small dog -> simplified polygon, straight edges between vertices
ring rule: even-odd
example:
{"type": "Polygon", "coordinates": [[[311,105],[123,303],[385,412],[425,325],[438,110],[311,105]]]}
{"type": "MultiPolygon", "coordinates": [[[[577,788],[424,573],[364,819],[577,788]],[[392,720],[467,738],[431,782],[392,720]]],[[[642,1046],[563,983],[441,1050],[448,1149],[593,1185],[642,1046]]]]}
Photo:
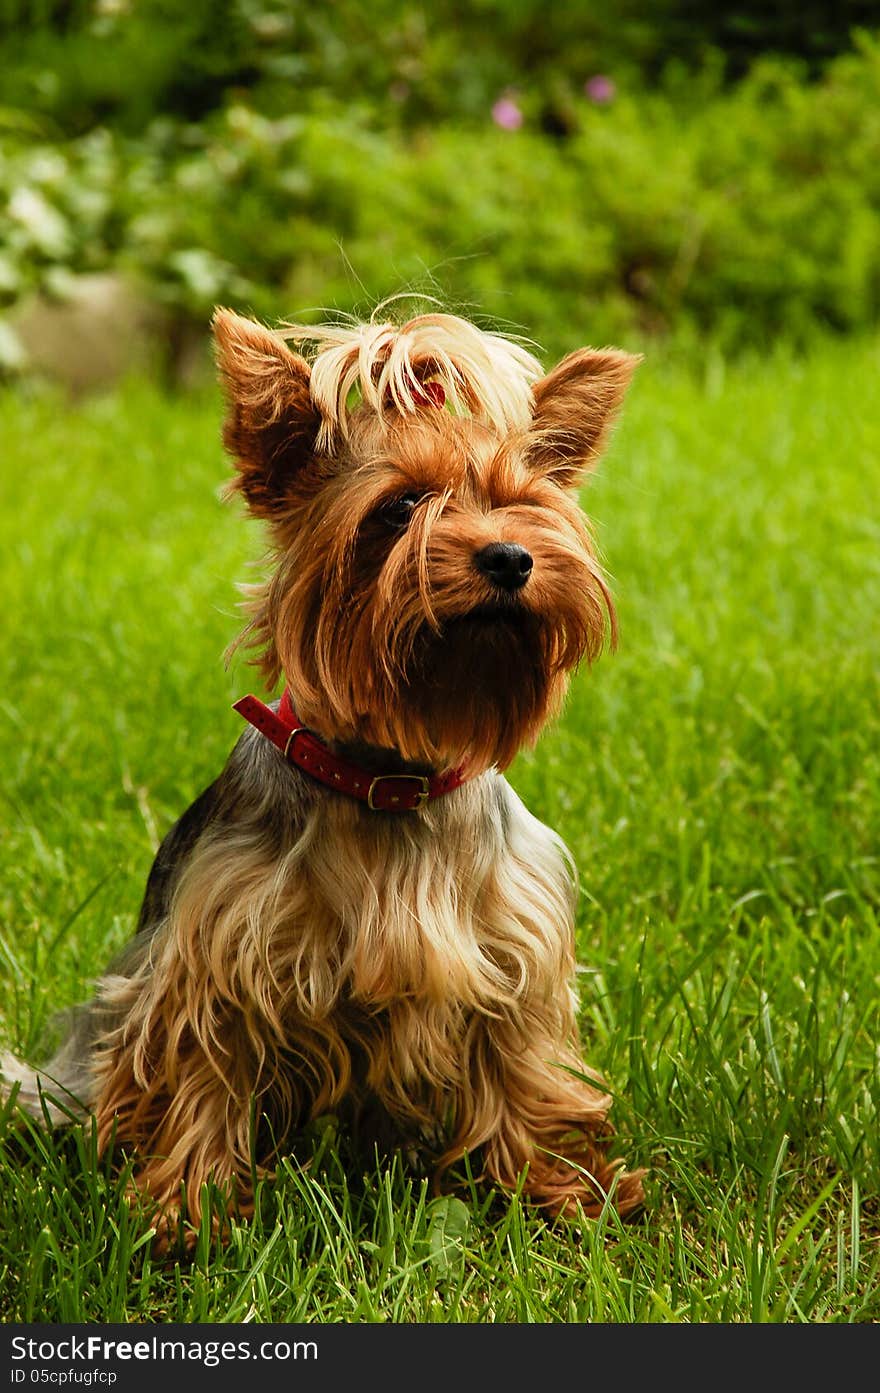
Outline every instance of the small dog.
{"type": "Polygon", "coordinates": [[[331,1109],[426,1156],[437,1180],[466,1154],[478,1159],[478,1174],[555,1212],[581,1206],[595,1215],[609,1194],[622,1214],[642,1203],[641,1175],[606,1157],[609,1098],[579,1052],[574,989],[574,878],[560,838],[528,812],[501,773],[558,710],[576,664],[597,657],[614,628],[614,610],[575,490],[600,453],[638,359],[615,349],[576,351],[547,375],[524,347],[448,314],[423,314],[399,325],[375,322],[272,331],[221,308],[213,320],[228,408],[223,439],[237,470],[230,486],[268,527],[276,566],[266,584],[250,587],[245,634],[270,689],[284,677],[284,694],[271,708],[249,696],[235,705],[248,722],[222,773],[166,835],[150,872],[136,936],[80,1008],[56,1057],[38,1071],[6,1056],[3,1073],[26,1110],[55,1122],[93,1113],[102,1149],[114,1140],[136,1155],[135,1187],[153,1203],[163,1241],[200,1222],[206,1181],[221,1186],[246,1216],[252,1201],[253,1155],[267,1167],[294,1130],[331,1109]]]}

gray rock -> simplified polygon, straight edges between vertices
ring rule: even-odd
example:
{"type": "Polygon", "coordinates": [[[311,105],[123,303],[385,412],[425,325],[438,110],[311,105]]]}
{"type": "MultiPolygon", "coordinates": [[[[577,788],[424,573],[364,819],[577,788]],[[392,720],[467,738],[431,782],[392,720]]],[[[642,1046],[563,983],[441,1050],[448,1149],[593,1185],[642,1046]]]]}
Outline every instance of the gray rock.
{"type": "Polygon", "coordinates": [[[60,383],[76,396],[104,388],[133,373],[142,372],[190,385],[210,369],[208,325],[201,328],[156,302],[136,280],[112,271],[58,279],[52,295],[42,292],[26,296],[5,316],[3,340],[9,348],[0,367],[60,383]]]}

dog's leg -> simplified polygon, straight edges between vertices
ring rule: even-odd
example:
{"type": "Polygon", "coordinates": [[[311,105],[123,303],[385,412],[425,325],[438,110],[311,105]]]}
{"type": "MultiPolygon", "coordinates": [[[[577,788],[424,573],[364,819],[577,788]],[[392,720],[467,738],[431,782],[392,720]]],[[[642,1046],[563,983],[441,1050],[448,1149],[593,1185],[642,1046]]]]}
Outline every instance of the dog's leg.
{"type": "Polygon", "coordinates": [[[103,1149],[112,1139],[137,1155],[136,1187],[157,1206],[170,1239],[184,1198],[187,1218],[197,1229],[203,1214],[202,1188],[208,1180],[227,1192],[241,1216],[252,1210],[252,1164],[269,1162],[275,1144],[319,1107],[332,1105],[345,1088],[349,1072],[348,1056],[335,1031],[297,1010],[294,985],[298,950],[308,911],[307,881],[293,869],[285,882],[279,875],[277,853],[259,826],[205,834],[179,877],[165,922],[151,935],[149,951],[131,975],[105,979],[99,990],[105,1016],[114,1025],[97,1041],[96,1060],[99,1143],[103,1149]],[[254,1137],[252,1120],[266,1119],[262,1132],[254,1137]]]}
{"type": "Polygon", "coordinates": [[[506,842],[494,874],[485,884],[481,909],[485,950],[509,972],[509,993],[491,1009],[473,1012],[463,1044],[461,1068],[453,1102],[456,1117],[454,1138],[440,1163],[440,1172],[467,1151],[481,1150],[485,1177],[507,1188],[516,1187],[525,1171],[524,1194],[553,1213],[575,1208],[579,1202],[588,1214],[598,1214],[610,1192],[617,1211],[627,1213],[642,1203],[642,1171],[625,1172],[622,1162],[609,1161],[605,1149],[613,1130],[607,1116],[612,1102],[598,1075],[584,1064],[578,1036],[574,920],[576,885],[571,860],[559,838],[530,814],[507,784],[502,784],[506,842]]]}
{"type": "Polygon", "coordinates": [[[607,1118],[611,1100],[595,1074],[587,1069],[575,1048],[547,1029],[546,1012],[524,1011],[520,1019],[481,1019],[472,1023],[463,1088],[456,1102],[457,1124],[455,1138],[439,1164],[439,1175],[466,1152],[480,1151],[483,1177],[513,1190],[523,1177],[523,1194],[553,1214],[575,1210],[578,1204],[593,1218],[600,1213],[609,1193],[618,1212],[625,1215],[643,1203],[642,1171],[625,1172],[620,1161],[609,1161],[604,1148],[613,1130],[607,1118]]]}
{"type": "Polygon", "coordinates": [[[193,1010],[187,1023],[171,1009],[166,1017],[167,991],[162,1011],[145,1022],[136,1041],[124,1029],[107,1051],[102,1068],[103,1080],[96,1110],[101,1148],[112,1141],[135,1153],[132,1199],[142,1198],[156,1210],[157,1242],[160,1251],[180,1240],[186,1248],[194,1245],[204,1213],[203,1187],[210,1181],[225,1202],[211,1217],[214,1231],[224,1228],[223,1208],[243,1219],[253,1214],[253,1177],[270,1174],[278,1150],[295,1126],[336,1104],[346,1090],[350,1076],[350,1055],[334,1029],[291,1019],[283,1051],[275,1049],[266,1036],[261,1047],[255,1046],[254,1021],[243,1012],[213,1004],[210,1039],[199,1040],[201,1013],[193,1010]]]}
{"type": "Polygon", "coordinates": [[[155,1207],[160,1248],[175,1240],[180,1213],[184,1212],[193,1227],[182,1237],[191,1246],[202,1217],[204,1184],[212,1181],[244,1215],[251,1209],[251,1095],[260,1089],[260,1074],[238,1022],[230,1011],[216,1010],[209,1016],[185,1015],[179,996],[184,974],[166,973],[161,995],[142,979],[107,979],[101,986],[106,1009],[119,1023],[100,1043],[96,1064],[98,1091],[94,1107],[101,1150],[112,1143],[135,1154],[133,1192],[155,1207]],[[199,1039],[199,1031],[209,1024],[211,1038],[199,1039]]]}

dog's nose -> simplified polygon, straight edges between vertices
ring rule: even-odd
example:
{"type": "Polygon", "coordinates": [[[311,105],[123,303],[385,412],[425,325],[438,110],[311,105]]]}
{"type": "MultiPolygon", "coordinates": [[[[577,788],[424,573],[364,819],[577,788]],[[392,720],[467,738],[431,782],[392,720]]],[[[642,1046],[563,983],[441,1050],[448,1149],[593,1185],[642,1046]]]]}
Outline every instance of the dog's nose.
{"type": "Polygon", "coordinates": [[[477,567],[494,585],[504,590],[513,591],[522,587],[528,579],[533,567],[533,559],[529,552],[518,543],[496,542],[486,546],[475,553],[474,560],[477,567]]]}

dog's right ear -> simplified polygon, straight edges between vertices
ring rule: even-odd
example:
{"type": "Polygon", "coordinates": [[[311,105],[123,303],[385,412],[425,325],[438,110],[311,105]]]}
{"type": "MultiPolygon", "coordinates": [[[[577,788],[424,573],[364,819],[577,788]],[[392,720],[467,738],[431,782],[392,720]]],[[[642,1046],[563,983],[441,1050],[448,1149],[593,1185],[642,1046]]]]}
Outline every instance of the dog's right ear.
{"type": "Polygon", "coordinates": [[[223,443],[235,461],[237,475],[232,485],[243,493],[252,514],[270,519],[282,509],[294,476],[314,453],[321,417],[310,396],[310,366],[301,356],[294,354],[277,334],[226,309],[217,308],[212,323],[218,366],[226,395],[228,408],[223,430],[223,443]]]}
{"type": "Polygon", "coordinates": [[[530,455],[534,467],[564,488],[576,488],[599,458],[641,356],[613,348],[595,349],[583,348],[568,355],[534,387],[534,409],[530,455]]]}

